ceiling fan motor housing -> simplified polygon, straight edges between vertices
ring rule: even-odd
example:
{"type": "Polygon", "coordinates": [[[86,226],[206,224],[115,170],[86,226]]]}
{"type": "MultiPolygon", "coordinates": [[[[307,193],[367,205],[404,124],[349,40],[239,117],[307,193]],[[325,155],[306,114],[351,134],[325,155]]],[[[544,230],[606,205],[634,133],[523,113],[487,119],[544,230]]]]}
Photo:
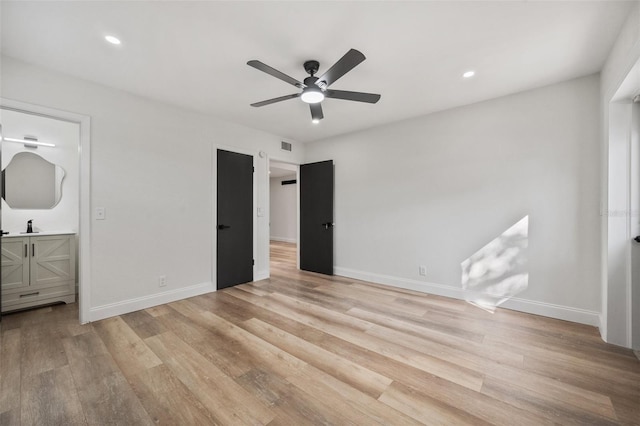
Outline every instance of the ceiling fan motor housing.
{"type": "Polygon", "coordinates": [[[309,87],[317,82],[318,78],[314,76],[312,76],[305,78],[303,81],[305,85],[305,86],[309,87]]]}
{"type": "Polygon", "coordinates": [[[317,73],[317,72],[319,68],[319,62],[315,60],[310,60],[305,62],[304,62],[303,66],[304,66],[305,71],[312,76],[317,73]]]}

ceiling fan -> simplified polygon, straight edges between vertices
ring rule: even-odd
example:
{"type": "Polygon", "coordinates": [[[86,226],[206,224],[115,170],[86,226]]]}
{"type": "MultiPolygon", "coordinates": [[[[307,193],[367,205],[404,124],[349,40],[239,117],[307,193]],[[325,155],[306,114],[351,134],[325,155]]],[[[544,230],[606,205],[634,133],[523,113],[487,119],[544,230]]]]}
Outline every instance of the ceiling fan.
{"type": "Polygon", "coordinates": [[[329,98],[371,103],[376,103],[382,95],[376,94],[328,89],[329,86],[366,59],[362,53],[355,49],[351,49],[327,71],[320,77],[315,76],[319,68],[319,62],[315,60],[306,61],[303,65],[305,70],[310,76],[305,78],[303,83],[257,60],[251,60],[247,62],[248,65],[273,76],[302,90],[300,93],[291,94],[251,104],[255,108],[294,98],[299,98],[310,105],[312,120],[315,124],[324,118],[321,103],[325,98],[329,98]]]}

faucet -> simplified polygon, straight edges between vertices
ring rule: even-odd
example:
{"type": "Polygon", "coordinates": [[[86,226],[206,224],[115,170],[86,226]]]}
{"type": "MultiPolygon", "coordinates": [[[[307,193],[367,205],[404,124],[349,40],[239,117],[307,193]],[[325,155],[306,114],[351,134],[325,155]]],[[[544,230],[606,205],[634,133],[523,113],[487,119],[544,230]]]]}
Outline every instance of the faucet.
{"type": "Polygon", "coordinates": [[[26,233],[33,233],[32,223],[33,221],[32,219],[27,221],[27,228],[26,233]]]}

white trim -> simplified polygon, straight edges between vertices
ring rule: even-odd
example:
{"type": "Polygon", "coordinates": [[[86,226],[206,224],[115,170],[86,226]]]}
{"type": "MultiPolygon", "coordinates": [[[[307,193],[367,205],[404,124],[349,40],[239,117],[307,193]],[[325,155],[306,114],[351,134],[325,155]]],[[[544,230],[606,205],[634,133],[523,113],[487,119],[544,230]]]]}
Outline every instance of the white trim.
{"type": "Polygon", "coordinates": [[[257,271],[255,275],[254,276],[254,282],[263,280],[271,278],[270,277],[270,275],[269,270],[264,270],[260,271],[257,271]]]}
{"type": "Polygon", "coordinates": [[[79,124],[80,131],[79,140],[79,170],[79,227],[78,236],[79,245],[78,250],[79,256],[78,260],[79,274],[78,278],[79,290],[79,323],[84,324],[90,321],[91,291],[91,208],[91,171],[91,156],[90,152],[91,140],[90,117],[85,115],[4,98],[0,98],[0,105],[6,109],[70,122],[79,124]]]}
{"type": "Polygon", "coordinates": [[[607,342],[607,318],[605,313],[604,312],[599,315],[599,322],[600,320],[599,329],[601,337],[604,342],[607,342]]]}
{"type": "Polygon", "coordinates": [[[160,305],[216,291],[215,285],[211,282],[207,282],[172,290],[156,294],[118,302],[91,308],[90,313],[90,321],[96,321],[160,305]]]}
{"type": "Polygon", "coordinates": [[[600,327],[600,314],[599,312],[566,306],[531,300],[518,298],[511,298],[500,306],[509,309],[529,313],[557,319],[579,323],[589,325],[596,327],[600,327]]]}
{"type": "MultiPolygon", "coordinates": [[[[464,292],[462,288],[384,275],[350,269],[336,266],[334,269],[335,274],[341,276],[395,287],[464,300],[464,292]]],[[[600,326],[600,313],[593,311],[536,301],[518,298],[512,298],[499,306],[504,308],[574,322],[595,326],[600,326]]]]}
{"type": "Polygon", "coordinates": [[[276,237],[272,236],[271,235],[270,240],[273,241],[282,242],[293,243],[297,243],[297,238],[276,237]]]}

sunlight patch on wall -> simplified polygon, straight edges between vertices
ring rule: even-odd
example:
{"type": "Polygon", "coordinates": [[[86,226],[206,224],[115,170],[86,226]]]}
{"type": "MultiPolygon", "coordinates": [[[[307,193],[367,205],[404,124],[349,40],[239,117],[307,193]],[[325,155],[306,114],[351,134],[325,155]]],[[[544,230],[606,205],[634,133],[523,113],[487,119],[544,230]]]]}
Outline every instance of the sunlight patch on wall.
{"type": "Polygon", "coordinates": [[[528,215],[527,215],[505,231],[499,236],[461,263],[462,273],[462,284],[465,300],[474,305],[493,313],[498,306],[526,289],[528,285],[528,276],[526,252],[528,245],[528,215]]]}

